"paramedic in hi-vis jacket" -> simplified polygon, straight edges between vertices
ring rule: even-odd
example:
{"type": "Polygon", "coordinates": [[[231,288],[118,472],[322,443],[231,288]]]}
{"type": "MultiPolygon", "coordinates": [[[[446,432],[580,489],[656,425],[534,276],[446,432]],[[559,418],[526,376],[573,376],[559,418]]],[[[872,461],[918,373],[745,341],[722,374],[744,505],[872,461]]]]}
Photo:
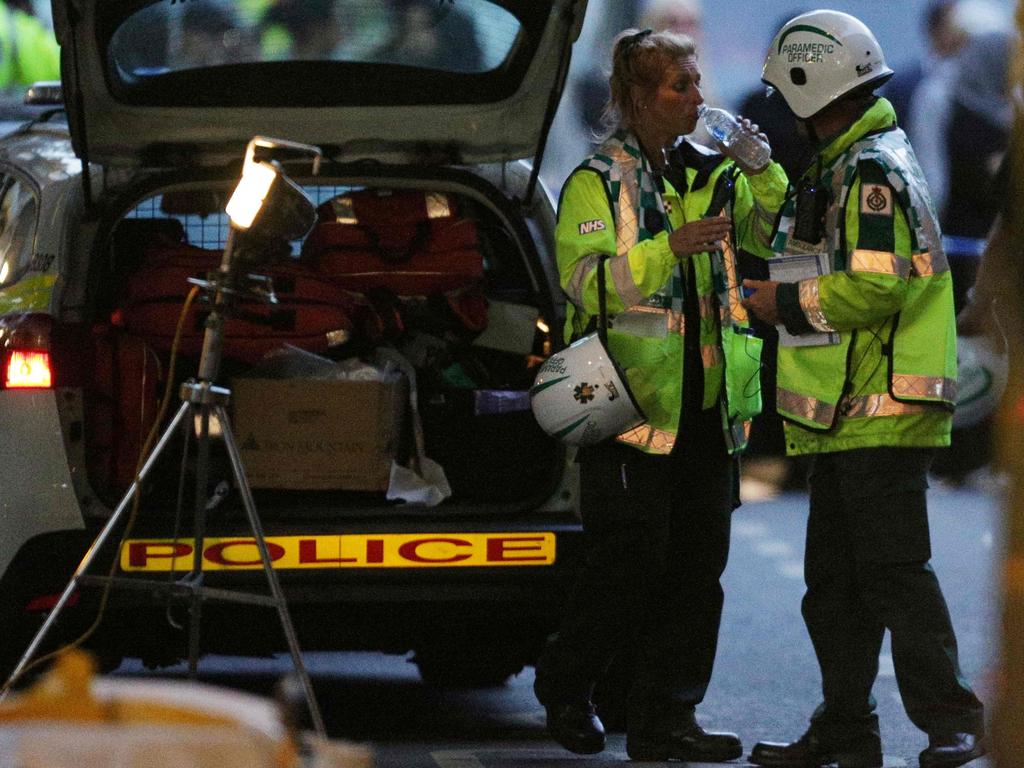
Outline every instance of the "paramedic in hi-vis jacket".
{"type": "Polygon", "coordinates": [[[757,765],[799,768],[837,763],[845,768],[883,766],[873,689],[884,632],[890,630],[895,676],[909,719],[929,736],[920,757],[921,768],[963,765],[984,753],[983,708],[959,669],[956,639],[942,591],[931,567],[925,478],[936,447],[949,445],[956,380],[956,342],[951,278],[926,184],[906,136],[896,125],[892,105],[872,92],[892,75],[871,30],[852,16],[822,9],[793,18],[775,37],[764,65],[763,81],[778,91],[818,149],[814,161],[784,205],[773,241],[772,277],[788,266],[796,270],[777,282],[747,280],[745,305],[759,318],[782,326],[778,357],[777,410],[784,419],[789,454],[813,454],[805,561],[804,619],[821,669],[823,698],[804,737],[790,744],[758,743],[750,758],[757,765]]]}
{"type": "MultiPolygon", "coordinates": [[[[692,39],[674,33],[628,30],[615,39],[605,142],[571,174],[563,188],[556,231],[556,254],[562,287],[568,299],[566,341],[590,332],[599,312],[599,285],[605,284],[609,348],[646,420],[639,426],[579,450],[582,512],[588,558],[559,630],[538,661],[535,688],[553,738],[572,752],[593,753],[604,749],[605,733],[591,701],[594,685],[619,651],[637,654],[627,712],[627,752],[633,760],[725,761],[741,756],[743,749],[735,734],[705,732],[694,717],[711,678],[723,601],[720,577],[726,565],[736,484],[734,456],[745,446],[750,418],[760,410],[760,340],[751,335],[737,273],[737,246],[768,256],[771,225],[786,193],[786,176],[778,164],[741,169],[729,158],[678,138],[695,130],[701,103],[700,72],[692,39]]],[[[746,134],[756,134],[756,126],[744,123],[746,134]]]]}

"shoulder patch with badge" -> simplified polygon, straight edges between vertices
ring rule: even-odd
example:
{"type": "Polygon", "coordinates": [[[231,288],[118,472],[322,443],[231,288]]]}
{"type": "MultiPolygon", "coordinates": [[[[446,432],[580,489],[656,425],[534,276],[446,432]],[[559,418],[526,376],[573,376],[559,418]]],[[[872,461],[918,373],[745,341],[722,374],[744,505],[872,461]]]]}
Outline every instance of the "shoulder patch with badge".
{"type": "Polygon", "coordinates": [[[579,234],[584,235],[605,230],[606,226],[604,220],[600,219],[587,221],[579,223],[579,234]]]}
{"type": "Polygon", "coordinates": [[[861,186],[860,205],[861,213],[889,217],[893,216],[893,204],[892,189],[887,185],[864,181],[861,186]]]}

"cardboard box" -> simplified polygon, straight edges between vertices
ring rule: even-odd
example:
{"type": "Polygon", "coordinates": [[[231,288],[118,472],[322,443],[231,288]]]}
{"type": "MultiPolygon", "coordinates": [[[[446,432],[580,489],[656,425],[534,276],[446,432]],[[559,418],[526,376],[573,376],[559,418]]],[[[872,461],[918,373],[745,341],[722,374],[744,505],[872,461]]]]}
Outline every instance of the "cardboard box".
{"type": "Polygon", "coordinates": [[[399,446],[407,399],[405,380],[388,383],[369,381],[240,378],[232,382],[233,425],[246,474],[252,487],[279,489],[385,491],[388,486],[391,463],[399,446]]]}

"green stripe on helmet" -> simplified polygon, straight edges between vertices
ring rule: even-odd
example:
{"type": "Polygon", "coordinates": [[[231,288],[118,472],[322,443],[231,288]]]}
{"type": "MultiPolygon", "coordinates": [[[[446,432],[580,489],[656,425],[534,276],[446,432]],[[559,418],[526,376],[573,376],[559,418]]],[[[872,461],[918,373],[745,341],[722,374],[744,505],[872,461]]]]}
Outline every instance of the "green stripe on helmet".
{"type": "Polygon", "coordinates": [[[843,46],[842,42],[822,29],[808,25],[796,25],[787,31],[780,39],[778,45],[778,52],[781,53],[783,44],[786,38],[793,33],[803,31],[818,34],[827,38],[833,41],[838,45],[843,46]]]}
{"type": "Polygon", "coordinates": [[[570,433],[589,419],[589,415],[584,415],[583,417],[555,433],[552,436],[556,438],[562,438],[570,433]]]}

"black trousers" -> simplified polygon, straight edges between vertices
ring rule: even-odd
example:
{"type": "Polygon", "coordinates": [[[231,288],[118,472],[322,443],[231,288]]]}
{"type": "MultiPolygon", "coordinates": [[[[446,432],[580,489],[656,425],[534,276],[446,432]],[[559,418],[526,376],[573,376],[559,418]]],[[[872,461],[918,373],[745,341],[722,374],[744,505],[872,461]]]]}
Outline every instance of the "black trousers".
{"type": "Polygon", "coordinates": [[[612,442],[581,451],[582,510],[588,557],[557,636],[549,643],[537,665],[537,693],[542,702],[589,700],[594,685],[617,652],[634,644],[637,661],[630,697],[630,722],[638,708],[646,711],[691,710],[704,697],[711,677],[723,602],[720,578],[727,562],[735,479],[734,463],[725,447],[717,408],[695,416],[695,423],[669,456],[656,456],[612,442]]]}
{"type": "Polygon", "coordinates": [[[805,557],[806,592],[801,609],[821,668],[824,702],[812,718],[817,727],[840,734],[862,726],[877,727],[872,689],[878,670],[878,658],[885,629],[890,630],[893,664],[902,699],[910,720],[926,733],[983,732],[983,707],[960,672],[956,639],[942,591],[929,562],[931,555],[926,501],[927,471],[934,453],[931,449],[873,448],[815,455],[809,479],[810,504],[805,557]]]}

